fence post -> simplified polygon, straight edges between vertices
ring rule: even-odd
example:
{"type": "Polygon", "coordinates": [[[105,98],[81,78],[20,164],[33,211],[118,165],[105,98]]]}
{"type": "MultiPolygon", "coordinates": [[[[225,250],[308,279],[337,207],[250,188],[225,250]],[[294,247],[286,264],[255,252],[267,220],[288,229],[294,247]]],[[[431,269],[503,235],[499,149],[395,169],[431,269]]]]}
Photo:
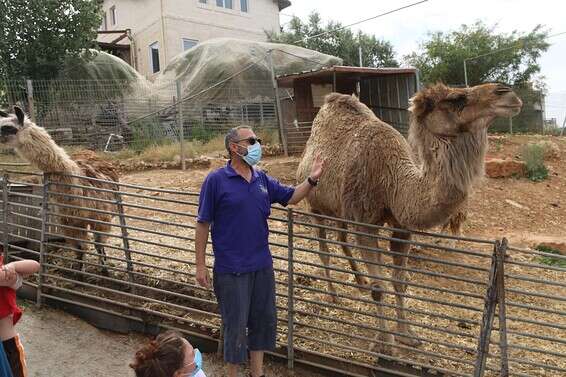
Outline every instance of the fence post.
{"type": "Polygon", "coordinates": [[[499,335],[500,357],[501,366],[500,369],[500,377],[509,377],[508,352],[507,334],[506,321],[505,289],[504,264],[508,242],[506,238],[503,238],[497,250],[497,303],[499,311],[499,335]]]}
{"type": "Polygon", "coordinates": [[[177,79],[176,83],[177,105],[177,122],[179,128],[180,148],[180,152],[181,166],[182,170],[186,170],[185,159],[185,140],[184,136],[183,113],[183,108],[181,87],[181,83],[177,79]]]}
{"type": "Polygon", "coordinates": [[[283,145],[284,152],[285,156],[288,156],[288,146],[287,137],[285,133],[283,117],[282,116],[282,112],[279,93],[278,88],[273,62],[272,54],[273,50],[268,51],[270,69],[271,71],[272,83],[274,91],[276,103],[275,104],[276,110],[276,114],[278,119],[279,133],[280,139],[283,145]]]}
{"type": "Polygon", "coordinates": [[[27,79],[29,80],[26,80],[27,92],[27,98],[29,109],[29,115],[31,120],[35,123],[36,121],[35,111],[34,102],[33,88],[33,84],[32,80],[27,79]]]}
{"type": "Polygon", "coordinates": [[[38,274],[38,281],[36,299],[36,306],[39,307],[42,305],[42,288],[44,279],[43,275],[45,271],[47,239],[46,232],[47,234],[48,210],[48,202],[49,174],[44,172],[43,179],[41,217],[40,249],[39,258],[40,268],[38,274]]]}
{"type": "Polygon", "coordinates": [[[478,338],[477,354],[473,377],[481,377],[484,375],[489,347],[491,333],[493,326],[493,322],[495,314],[495,308],[497,301],[497,260],[498,250],[500,247],[500,243],[497,239],[495,243],[494,250],[492,256],[492,260],[485,300],[484,304],[484,308],[479,339],[478,338]]]}
{"type": "MultiPolygon", "coordinates": [[[[126,258],[127,270],[130,283],[134,283],[133,267],[131,257],[131,253],[129,245],[129,235],[127,229],[127,225],[125,219],[124,210],[121,193],[119,191],[119,185],[118,187],[118,191],[115,192],[116,204],[118,211],[119,220],[122,238],[123,246],[126,258]]],[[[135,291],[135,287],[132,286],[132,291],[135,291]]]]}
{"type": "Polygon", "coordinates": [[[287,315],[288,320],[287,327],[287,347],[288,369],[293,370],[294,368],[294,272],[293,239],[293,209],[287,209],[288,239],[288,286],[287,309],[288,314],[287,315]]]}
{"type": "Polygon", "coordinates": [[[8,173],[3,172],[2,181],[2,195],[3,199],[2,208],[3,216],[2,220],[3,238],[3,260],[5,264],[9,262],[9,256],[8,252],[9,244],[8,237],[9,237],[8,214],[9,205],[8,201],[9,197],[8,189],[9,191],[8,180],[8,173]]]}

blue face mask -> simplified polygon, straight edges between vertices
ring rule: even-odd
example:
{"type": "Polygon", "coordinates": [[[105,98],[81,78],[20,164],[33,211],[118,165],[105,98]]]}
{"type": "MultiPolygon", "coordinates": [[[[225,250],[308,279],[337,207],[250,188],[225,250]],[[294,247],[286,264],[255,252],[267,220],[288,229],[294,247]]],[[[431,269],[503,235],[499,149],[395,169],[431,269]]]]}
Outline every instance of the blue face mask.
{"type": "MultiPolygon", "coordinates": [[[[185,375],[184,377],[192,377],[197,376],[202,369],[203,359],[200,350],[196,349],[193,350],[195,354],[193,363],[195,364],[195,369],[191,372],[190,373],[185,375]]],[[[201,373],[202,376],[205,373],[201,373]]]]}
{"type": "Polygon", "coordinates": [[[260,142],[256,142],[252,145],[247,146],[247,154],[243,156],[241,155],[240,155],[243,159],[248,165],[253,166],[257,164],[260,160],[262,156],[262,151],[260,142]]]}

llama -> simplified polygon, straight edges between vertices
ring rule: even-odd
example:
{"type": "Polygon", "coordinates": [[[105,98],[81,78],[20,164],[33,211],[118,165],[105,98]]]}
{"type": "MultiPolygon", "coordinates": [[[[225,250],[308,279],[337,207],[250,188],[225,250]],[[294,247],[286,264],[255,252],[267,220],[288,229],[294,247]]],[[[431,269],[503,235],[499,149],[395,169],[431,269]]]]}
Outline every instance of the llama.
{"type": "MultiPolygon", "coordinates": [[[[376,117],[372,111],[355,97],[336,93],[329,94],[313,122],[312,131],[297,171],[298,181],[306,179],[315,155],[321,153],[327,167],[317,188],[309,193],[307,201],[313,213],[348,219],[358,222],[379,225],[388,224],[400,230],[393,231],[393,238],[399,240],[389,242],[394,264],[402,268],[406,266],[409,246],[406,242],[412,235],[403,229],[426,229],[443,224],[458,211],[466,200],[474,182],[484,174],[484,160],[487,144],[487,129],[495,118],[514,116],[521,110],[522,102],[509,87],[498,84],[485,84],[470,88],[454,89],[438,84],[420,91],[412,98],[410,136],[415,142],[422,163],[415,163],[409,144],[399,132],[376,117]]],[[[382,280],[381,253],[360,249],[373,282],[356,274],[358,284],[370,287],[376,306],[379,328],[385,329],[382,301],[385,288],[382,280]]],[[[406,290],[406,270],[396,268],[392,272],[393,287],[395,292],[398,335],[396,341],[416,347],[420,342],[402,335],[412,335],[411,329],[406,320],[405,300],[402,295],[406,290]]],[[[322,263],[327,267],[329,263],[328,247],[325,241],[325,230],[319,227],[318,232],[322,263]]],[[[380,348],[382,352],[392,353],[393,336],[382,331],[378,336],[383,342],[380,348]]],[[[376,241],[372,237],[356,235],[356,243],[364,247],[376,247],[376,241]]],[[[355,226],[357,231],[370,234],[375,231],[363,226],[355,226]]],[[[340,241],[346,241],[346,232],[338,232],[340,241]]],[[[329,280],[328,288],[334,297],[336,291],[329,280]]],[[[346,247],[341,247],[348,256],[352,252],[346,247]]],[[[326,267],[325,275],[330,278],[330,272],[326,267]]],[[[315,219],[320,225],[323,219],[315,219]]]]}
{"type": "Polygon", "coordinates": [[[111,201],[116,200],[116,194],[112,192],[98,191],[90,188],[97,188],[118,191],[118,185],[110,183],[75,177],[80,176],[115,182],[119,181],[118,172],[110,163],[98,158],[94,152],[86,150],[81,151],[69,156],[65,150],[56,144],[44,128],[37,126],[28,118],[20,107],[15,106],[13,115],[0,110],[0,144],[15,149],[16,153],[43,172],[49,175],[51,196],[51,200],[56,203],[56,211],[66,243],[74,250],[77,256],[79,271],[84,269],[84,251],[89,229],[93,233],[95,244],[104,273],[108,273],[105,263],[106,257],[104,246],[107,239],[106,233],[110,233],[113,215],[90,210],[86,208],[116,213],[116,205],[94,199],[100,199],[111,201]]]}

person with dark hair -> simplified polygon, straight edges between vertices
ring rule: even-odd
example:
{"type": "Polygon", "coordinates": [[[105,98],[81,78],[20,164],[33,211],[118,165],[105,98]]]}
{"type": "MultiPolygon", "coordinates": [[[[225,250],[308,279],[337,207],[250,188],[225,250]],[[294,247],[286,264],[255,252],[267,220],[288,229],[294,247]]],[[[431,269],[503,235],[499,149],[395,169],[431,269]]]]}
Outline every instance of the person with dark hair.
{"type": "Polygon", "coordinates": [[[199,350],[194,348],[187,340],[177,333],[173,331],[166,331],[158,336],[153,340],[143,346],[136,352],[134,360],[129,366],[135,371],[136,377],[207,377],[202,369],[202,355],[199,350]]]}
{"type": "Polygon", "coordinates": [[[219,305],[223,326],[224,360],[227,364],[228,377],[236,377],[240,364],[245,363],[250,353],[250,377],[263,377],[263,352],[275,350],[277,325],[275,297],[275,281],[272,257],[269,248],[268,238],[269,234],[268,220],[273,202],[283,205],[299,203],[316,186],[323,170],[323,162],[319,155],[314,159],[308,179],[294,187],[284,185],[254,166],[261,160],[261,141],[249,126],[240,126],[232,129],[225,136],[225,146],[231,158],[227,165],[210,173],[203,183],[200,195],[195,238],[196,262],[196,279],[201,286],[210,287],[211,281],[205,261],[205,253],[209,230],[211,229],[214,263],[212,283],[219,305]]]}

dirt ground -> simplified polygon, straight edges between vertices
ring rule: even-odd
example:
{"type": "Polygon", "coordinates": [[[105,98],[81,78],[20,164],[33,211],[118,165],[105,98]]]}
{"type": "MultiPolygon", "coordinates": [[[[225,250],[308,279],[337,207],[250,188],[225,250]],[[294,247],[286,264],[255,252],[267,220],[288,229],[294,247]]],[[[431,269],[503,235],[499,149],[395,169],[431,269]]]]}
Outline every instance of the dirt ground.
{"type": "MultiPolygon", "coordinates": [[[[504,158],[519,156],[521,146],[529,142],[537,142],[543,140],[550,140],[560,148],[560,158],[545,161],[550,172],[549,178],[541,182],[533,182],[525,178],[485,179],[477,186],[470,202],[468,218],[464,228],[465,235],[486,238],[496,238],[507,237],[513,245],[528,246],[538,242],[563,239],[564,225],[566,221],[566,138],[532,135],[518,135],[514,136],[499,136],[490,138],[488,157],[504,158]],[[519,204],[522,208],[512,205],[508,201],[519,204]]],[[[209,171],[208,169],[182,171],[176,170],[156,170],[130,174],[123,178],[123,182],[165,188],[173,188],[197,192],[209,171]]],[[[265,159],[261,166],[271,175],[288,184],[295,184],[295,172],[300,159],[296,157],[279,157],[265,159]]],[[[304,208],[304,204],[300,204],[297,208],[304,208]]]]}
{"type": "MultiPolygon", "coordinates": [[[[563,239],[563,231],[566,220],[566,139],[532,136],[490,137],[489,156],[494,157],[516,157],[522,145],[530,141],[549,140],[559,146],[559,157],[545,162],[551,173],[546,181],[535,183],[525,178],[485,179],[479,183],[471,200],[467,222],[464,227],[464,235],[490,239],[508,237],[514,246],[531,246],[542,241],[563,239]]],[[[366,323],[375,327],[372,306],[353,300],[345,300],[342,305],[368,314],[346,314],[339,308],[321,308],[317,303],[326,298],[323,294],[301,290],[301,298],[311,301],[297,303],[296,308],[304,313],[297,320],[322,329],[311,332],[308,328],[297,327],[302,333],[320,340],[329,336],[323,330],[335,326],[332,318],[345,318],[354,323],[366,323]]],[[[423,286],[410,288],[415,298],[408,300],[408,306],[424,312],[437,313],[447,311],[445,306],[425,303],[416,298],[432,296],[450,302],[460,302],[461,296],[443,294],[441,289],[446,287],[480,297],[465,303],[471,306],[483,307],[483,290],[476,285],[414,272],[413,276],[423,286]]],[[[122,182],[149,187],[175,189],[185,192],[197,192],[210,169],[153,170],[128,174],[122,178],[122,182]]],[[[132,248],[165,256],[191,259],[193,255],[181,251],[182,246],[191,250],[191,240],[178,236],[191,237],[192,230],[163,225],[160,230],[172,236],[164,237],[146,232],[132,230],[129,236],[153,241],[163,246],[148,246],[136,241],[131,242],[132,248]]],[[[464,332],[468,337],[444,334],[442,340],[474,349],[478,326],[440,320],[433,315],[411,315],[411,320],[423,323],[425,327],[419,328],[419,335],[433,340],[439,337],[436,326],[456,333],[464,332]]],[[[127,209],[128,214],[139,217],[128,221],[129,226],[147,228],[150,224],[142,219],[157,218],[177,223],[186,223],[188,219],[180,215],[194,214],[196,207],[185,204],[160,202],[160,208],[177,211],[176,214],[138,208],[127,209]]],[[[485,249],[472,249],[489,258],[465,256],[432,248],[418,251],[419,255],[486,269],[489,265],[490,245],[485,249]]],[[[427,343],[422,346],[422,351],[446,353],[454,360],[438,360],[411,353],[405,356],[436,366],[459,371],[459,360],[471,361],[473,353],[459,352],[427,343]]],[[[299,158],[271,157],[262,161],[262,168],[286,184],[293,184],[299,158]]],[[[482,280],[486,278],[485,273],[411,258],[410,268],[482,280]]],[[[296,266],[296,271],[309,276],[297,283],[325,292],[326,284],[318,279],[319,273],[312,263],[320,263],[315,253],[301,252],[297,257],[310,264],[296,266]]],[[[146,262],[147,267],[138,267],[138,271],[153,274],[157,273],[151,266],[158,263],[180,273],[187,273],[182,277],[185,284],[193,283],[190,265],[137,255],[136,261],[146,262]]],[[[371,362],[371,357],[336,349],[307,340],[297,340],[297,344],[305,349],[318,351],[341,358],[358,358],[364,362],[371,362]]],[[[534,304],[550,310],[564,310],[563,303],[525,295],[512,294],[508,298],[521,304],[534,304]]],[[[517,321],[507,324],[511,330],[562,338],[558,330],[526,325],[517,321]]],[[[509,272],[522,275],[560,281],[561,277],[558,272],[532,270],[519,265],[512,265],[509,272]]],[[[316,250],[318,245],[304,238],[312,229],[297,225],[297,245],[307,250],[316,250]]],[[[545,286],[532,281],[521,286],[525,291],[549,295],[555,294],[553,286],[545,286]]],[[[482,313],[450,308],[449,315],[478,323],[482,313]]],[[[221,375],[221,362],[206,354],[207,375],[221,375]]],[[[536,343],[514,336],[511,341],[546,349],[554,347],[551,342],[536,343]]],[[[136,344],[118,336],[116,347],[128,348],[124,355],[128,358],[136,344]]],[[[528,318],[539,313],[515,307],[509,311],[517,318],[528,318]]],[[[161,194],[149,191],[149,197],[177,199],[187,201],[187,197],[175,194],[161,194]]],[[[517,348],[512,355],[517,359],[540,360],[538,355],[526,354],[517,348]]],[[[346,326],[343,331],[362,337],[369,335],[357,326],[346,326]]],[[[286,376],[284,365],[276,364],[268,376],[286,376]]],[[[545,314],[540,320],[560,324],[562,320],[558,315],[545,314]]],[[[348,273],[334,273],[333,278],[353,283],[353,276],[348,273]]],[[[273,254],[285,258],[287,247],[272,247],[273,254]]],[[[534,259],[513,254],[514,262],[538,262],[534,259]]],[[[345,285],[338,287],[339,294],[351,295],[354,289],[345,285]]],[[[273,241],[286,246],[286,236],[273,234],[273,241]]],[[[336,343],[350,344],[353,340],[346,337],[334,336],[336,343]]],[[[283,233],[287,225],[275,222],[269,226],[283,233]]],[[[523,371],[528,375],[556,375],[528,369],[523,371]]],[[[155,310],[173,310],[148,302],[146,307],[155,310]]],[[[347,271],[349,267],[345,261],[334,260],[335,265],[347,271]]],[[[195,320],[217,324],[211,318],[194,315],[195,320]]],[[[109,364],[113,368],[126,368],[123,375],[128,375],[127,364],[109,364]]],[[[130,202],[141,205],[149,200],[133,197],[130,202]]],[[[563,367],[562,361],[549,358],[546,362],[563,367]]],[[[283,260],[277,260],[276,267],[284,270],[286,266],[283,260]]],[[[174,278],[174,273],[159,272],[165,277],[174,278]]],[[[180,311],[171,314],[184,316],[188,314],[180,311]]],[[[108,254],[120,257],[120,250],[108,254]]],[[[212,299],[207,291],[201,298],[212,299]]],[[[112,241],[119,246],[120,239],[112,241]]],[[[393,304],[392,295],[387,303],[393,304]]],[[[34,374],[38,376],[53,374],[34,374]]]]}
{"type": "MultiPolygon", "coordinates": [[[[18,325],[18,331],[21,337],[26,353],[29,377],[118,377],[135,376],[128,365],[139,345],[145,342],[147,338],[138,334],[117,334],[112,332],[100,330],[84,321],[65,312],[50,308],[36,308],[33,304],[26,302],[19,302],[25,313],[18,325]]],[[[203,354],[203,360],[204,369],[208,377],[221,377],[225,374],[222,361],[216,354],[203,354]]],[[[285,365],[267,360],[265,372],[267,376],[280,377],[287,376],[285,365]]],[[[301,372],[300,376],[311,377],[321,377],[316,374],[301,372]]]]}

